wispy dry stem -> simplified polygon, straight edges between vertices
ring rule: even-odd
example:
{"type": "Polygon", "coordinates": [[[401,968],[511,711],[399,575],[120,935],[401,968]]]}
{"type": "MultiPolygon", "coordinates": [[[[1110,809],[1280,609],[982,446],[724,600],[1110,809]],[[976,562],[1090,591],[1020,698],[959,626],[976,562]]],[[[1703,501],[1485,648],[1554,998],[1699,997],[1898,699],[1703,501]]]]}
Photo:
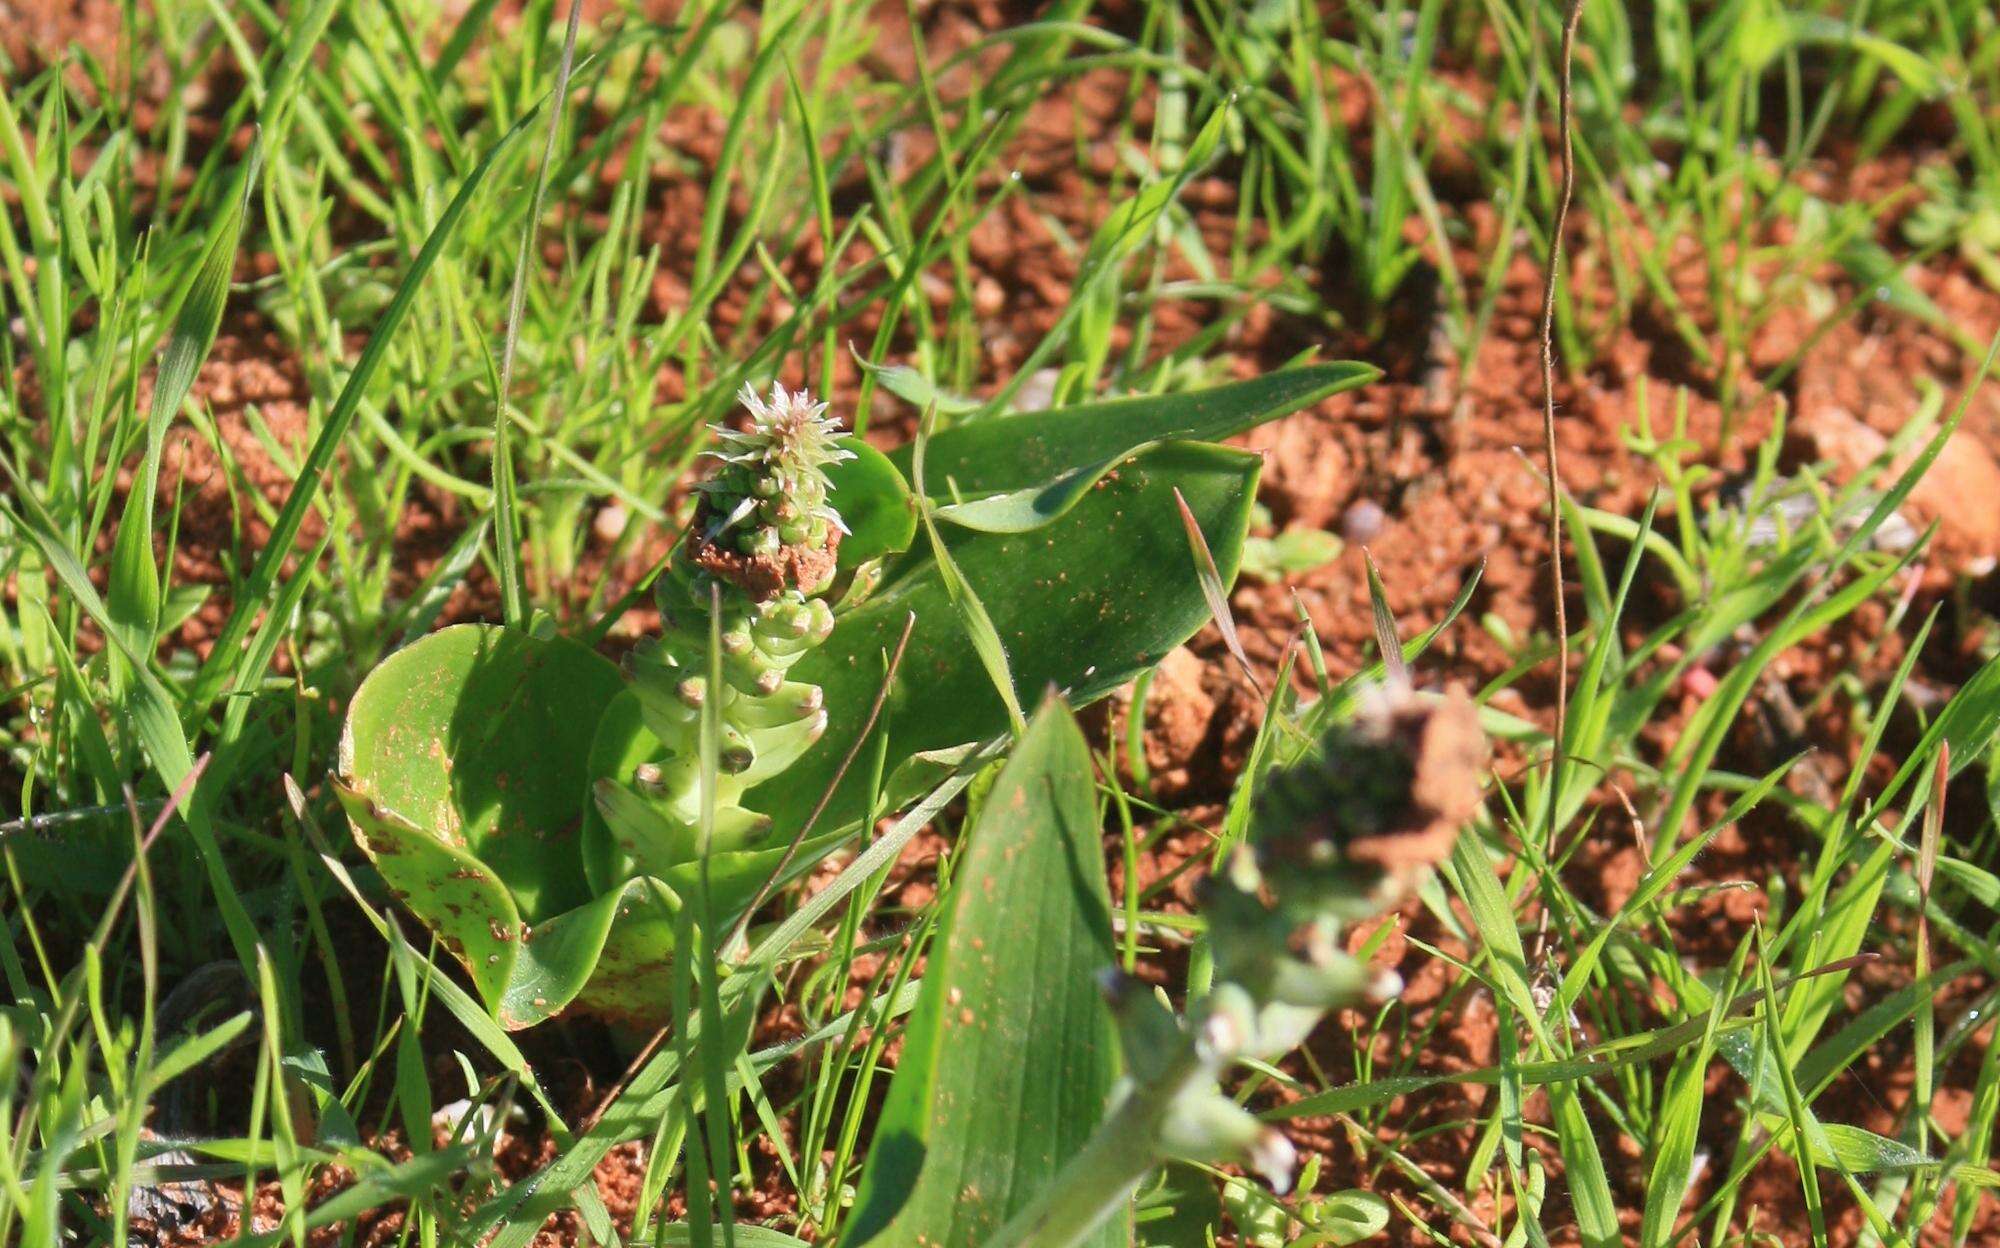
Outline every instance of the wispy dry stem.
{"type": "Polygon", "coordinates": [[[1556,629],[1556,704],[1549,781],[1548,836],[1553,839],[1558,810],[1566,723],[1569,652],[1562,553],[1561,492],[1556,433],[1554,325],[1557,283],[1567,219],[1574,193],[1574,168],[1571,71],[1575,39],[1583,9],[1583,0],[1569,0],[1564,22],[1559,59],[1558,127],[1562,154],[1560,190],[1547,242],[1540,334],[1546,471],[1548,481],[1551,585],[1556,629]]]}

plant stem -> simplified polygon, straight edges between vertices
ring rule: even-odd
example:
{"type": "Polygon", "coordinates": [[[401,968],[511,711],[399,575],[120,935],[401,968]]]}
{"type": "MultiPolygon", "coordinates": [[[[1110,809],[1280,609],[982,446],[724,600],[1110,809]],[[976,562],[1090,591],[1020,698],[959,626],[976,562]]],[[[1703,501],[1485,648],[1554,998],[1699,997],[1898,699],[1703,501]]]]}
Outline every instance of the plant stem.
{"type": "Polygon", "coordinates": [[[1178,1098],[1199,1081],[1214,1077],[1214,1064],[1201,1056],[1192,1037],[1187,1037],[1157,1078],[1133,1090],[1059,1174],[1053,1184],[1005,1224],[985,1248],[1066,1248],[1083,1243],[1133,1192],[1154,1167],[1170,1159],[1161,1150],[1163,1120],[1178,1098]]]}

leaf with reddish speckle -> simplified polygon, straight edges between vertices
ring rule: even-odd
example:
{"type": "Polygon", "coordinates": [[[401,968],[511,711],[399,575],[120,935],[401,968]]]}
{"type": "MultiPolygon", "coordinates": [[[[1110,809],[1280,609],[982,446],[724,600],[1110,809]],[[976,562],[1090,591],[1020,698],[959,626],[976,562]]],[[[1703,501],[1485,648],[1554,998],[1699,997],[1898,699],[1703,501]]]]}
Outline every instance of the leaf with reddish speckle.
{"type": "Polygon", "coordinates": [[[656,929],[663,909],[671,920],[671,894],[655,899],[644,882],[596,893],[585,880],[577,841],[588,754],[596,722],[624,685],[614,665],[581,645],[490,626],[468,625],[442,630],[391,656],[358,689],[344,729],[336,787],[359,843],[391,890],[464,962],[487,1008],[508,1028],[526,1027],[559,1011],[583,993],[615,928],[632,969],[665,955],[656,929]]]}
{"type": "MultiPolygon", "coordinates": [[[[1382,376],[1379,369],[1363,363],[1340,360],[1285,369],[1246,380],[1189,393],[1119,397],[1045,411],[995,416],[950,427],[939,432],[927,445],[927,485],[933,497],[953,503],[1018,492],[1043,500],[1039,508],[1045,520],[1074,504],[1080,494],[1061,488],[1082,470],[1085,476],[1140,447],[1164,440],[1216,442],[1308,407],[1332,395],[1362,386],[1382,376]]],[[[905,472],[911,468],[912,448],[904,447],[889,456],[905,472]]],[[[942,514],[979,516],[983,509],[973,508],[942,514]]]]}
{"type": "MultiPolygon", "coordinates": [[[[1029,532],[988,533],[943,524],[938,531],[961,575],[981,597],[1003,648],[1019,700],[1025,706],[1053,686],[1079,707],[1105,696],[1146,670],[1208,622],[1209,612],[1174,495],[1177,487],[1208,540],[1220,584],[1231,584],[1238,567],[1262,461],[1244,450],[1197,443],[1165,443],[1123,461],[1072,507],[1046,526],[1029,532]]],[[[785,773],[749,791],[745,804],[773,817],[769,845],[715,858],[724,910],[739,892],[724,877],[776,866],[786,844],[826,792],[880,691],[885,661],[915,614],[904,660],[880,716],[889,740],[884,766],[893,805],[911,800],[940,778],[935,769],[907,763],[1001,740],[1011,731],[1008,711],[967,636],[935,560],[918,548],[894,561],[884,586],[858,608],[843,614],[827,643],[801,660],[791,675],[822,687],[831,730],[785,773]]],[[[628,776],[658,750],[629,694],[613,703],[601,723],[593,753],[592,776],[628,776]]],[[[788,864],[794,878],[849,835],[875,795],[868,769],[852,768],[823,812],[811,839],[788,864]]],[[[628,871],[594,811],[586,812],[585,857],[592,879],[605,887],[628,871]]]]}
{"type": "MultiPolygon", "coordinates": [[[[1049,1184],[1103,1120],[1117,1074],[1116,1041],[1109,1013],[1096,987],[1096,974],[1115,964],[1089,749],[1067,706],[1052,696],[1041,707],[981,806],[958,867],[938,934],[928,949],[922,986],[864,1175],[848,1242],[967,1248],[982,1243],[1049,1184]]],[[[1130,1242],[1129,1214],[1113,1219],[1084,1242],[1105,1248],[1130,1242]]]]}

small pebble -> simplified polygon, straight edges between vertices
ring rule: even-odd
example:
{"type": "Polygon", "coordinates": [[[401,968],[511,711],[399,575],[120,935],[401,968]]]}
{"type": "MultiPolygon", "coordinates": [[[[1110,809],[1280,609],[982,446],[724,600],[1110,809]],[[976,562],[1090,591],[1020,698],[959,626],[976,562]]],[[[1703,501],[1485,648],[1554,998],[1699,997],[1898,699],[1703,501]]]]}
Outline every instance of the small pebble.
{"type": "Polygon", "coordinates": [[[1013,401],[1013,410],[1031,412],[1045,409],[1053,400],[1056,383],[1060,376],[1060,369],[1044,368],[1030,375],[1017,392],[1013,401]]]}
{"type": "Polygon", "coordinates": [[[1363,498],[1350,505],[1342,517],[1341,526],[1342,535],[1348,542],[1363,543],[1373,539],[1385,525],[1386,515],[1380,506],[1371,500],[1363,498]]]}
{"type": "Polygon", "coordinates": [[[1714,694],[1719,686],[1718,678],[1705,667],[1692,667],[1685,672],[1681,681],[1683,693],[1697,700],[1705,700],[1714,694]]]}
{"type": "Polygon", "coordinates": [[[628,514],[622,503],[612,502],[600,509],[593,519],[593,529],[599,540],[608,543],[615,542],[627,526],[628,514]]]}

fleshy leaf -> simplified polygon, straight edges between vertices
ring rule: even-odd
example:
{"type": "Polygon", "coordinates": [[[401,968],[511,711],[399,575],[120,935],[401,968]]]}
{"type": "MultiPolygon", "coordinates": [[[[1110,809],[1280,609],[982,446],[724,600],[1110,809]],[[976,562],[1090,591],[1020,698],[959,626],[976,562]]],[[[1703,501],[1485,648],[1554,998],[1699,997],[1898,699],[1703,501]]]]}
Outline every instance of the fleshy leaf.
{"type": "Polygon", "coordinates": [[[844,571],[871,559],[905,551],[913,540],[918,521],[915,500],[903,475],[887,457],[859,437],[845,436],[837,444],[855,457],[826,467],[830,503],[840,515],[848,530],[838,550],[839,565],[844,571]]]}
{"type": "Polygon", "coordinates": [[[506,886],[527,923],[537,923],[591,899],[575,846],[588,754],[597,721],[624,684],[614,664],[576,643],[478,624],[444,629],[393,655],[369,675],[355,695],[341,743],[341,775],[355,791],[477,858],[506,886]]]}
{"type": "Polygon", "coordinates": [[[581,645],[490,626],[467,625],[444,629],[391,656],[358,689],[342,737],[338,789],[358,840],[392,890],[464,961],[487,1007],[510,1029],[529,1025],[565,1007],[587,983],[620,910],[618,894],[594,896],[583,875],[578,837],[590,741],[603,709],[624,687],[615,666],[581,645]]]}
{"type": "MultiPolygon", "coordinates": [[[[1288,369],[1240,382],[1191,393],[1112,399],[1041,412],[997,416],[943,429],[927,445],[926,486],[932,497],[957,503],[1006,492],[1041,489],[1071,473],[1114,462],[1146,444],[1164,440],[1218,441],[1305,408],[1332,394],[1356,388],[1380,376],[1380,370],[1359,362],[1331,362],[1288,369]]],[[[889,458],[907,474],[912,450],[902,447],[889,458]]]]}
{"type": "MultiPolygon", "coordinates": [[[[1081,706],[1122,686],[1196,632],[1209,617],[1172,494],[1178,485],[1209,539],[1225,584],[1235,575],[1261,461],[1247,452],[1203,444],[1169,443],[1123,462],[1056,521],[1028,533],[983,533],[945,526],[940,531],[961,574],[986,603],[1023,703],[1053,685],[1081,706]]],[[[901,559],[883,590],[840,621],[828,643],[798,665],[796,677],[823,687],[831,724],[860,724],[879,690],[883,656],[894,647],[911,612],[917,616],[899,677],[882,713],[890,739],[889,772],[914,754],[992,740],[1009,731],[1008,712],[966,639],[935,562],[916,552],[901,559]]],[[[779,780],[751,790],[747,803],[772,815],[779,830],[797,826],[827,787],[851,740],[833,730],[779,780]]],[[[850,773],[827,813],[828,827],[857,818],[866,795],[867,778],[850,773]]]]}
{"type": "MultiPolygon", "coordinates": [[[[589,775],[602,778],[598,783],[617,785],[652,757],[656,743],[644,725],[637,696],[628,689],[609,702],[598,722],[589,760],[589,775]]],[[[763,845],[711,853],[709,885],[716,908],[723,913],[750,900],[782,859],[797,825],[786,825],[763,845]]],[[[584,813],[582,848],[584,870],[594,890],[614,889],[639,870],[633,855],[618,845],[594,801],[584,813]]],[[[808,865],[850,833],[853,828],[825,820],[795,856],[798,862],[808,865]]],[[[696,885],[697,862],[691,857],[682,862],[658,868],[658,879],[677,897],[688,896],[696,885]]],[[[937,780],[937,768],[924,773],[925,780],[937,780]]]]}
{"type": "MultiPolygon", "coordinates": [[[[947,913],[928,952],[922,987],[864,1175],[850,1241],[974,1248],[1029,1203],[1089,1138],[1104,1116],[1117,1074],[1112,1022],[1096,986],[1096,973],[1115,963],[1089,749],[1067,706],[1053,696],[1043,704],[985,800],[960,862],[947,913]]],[[[1105,1247],[1130,1241],[1129,1215],[1114,1219],[1084,1242],[1105,1247]]]]}
{"type": "Polygon", "coordinates": [[[439,835],[436,829],[418,827],[411,819],[383,806],[346,784],[336,783],[336,791],[349,816],[358,843],[373,862],[392,893],[426,921],[467,968],[483,999],[491,1006],[501,1000],[518,953],[522,926],[517,908],[501,880],[478,859],[439,835]]]}

